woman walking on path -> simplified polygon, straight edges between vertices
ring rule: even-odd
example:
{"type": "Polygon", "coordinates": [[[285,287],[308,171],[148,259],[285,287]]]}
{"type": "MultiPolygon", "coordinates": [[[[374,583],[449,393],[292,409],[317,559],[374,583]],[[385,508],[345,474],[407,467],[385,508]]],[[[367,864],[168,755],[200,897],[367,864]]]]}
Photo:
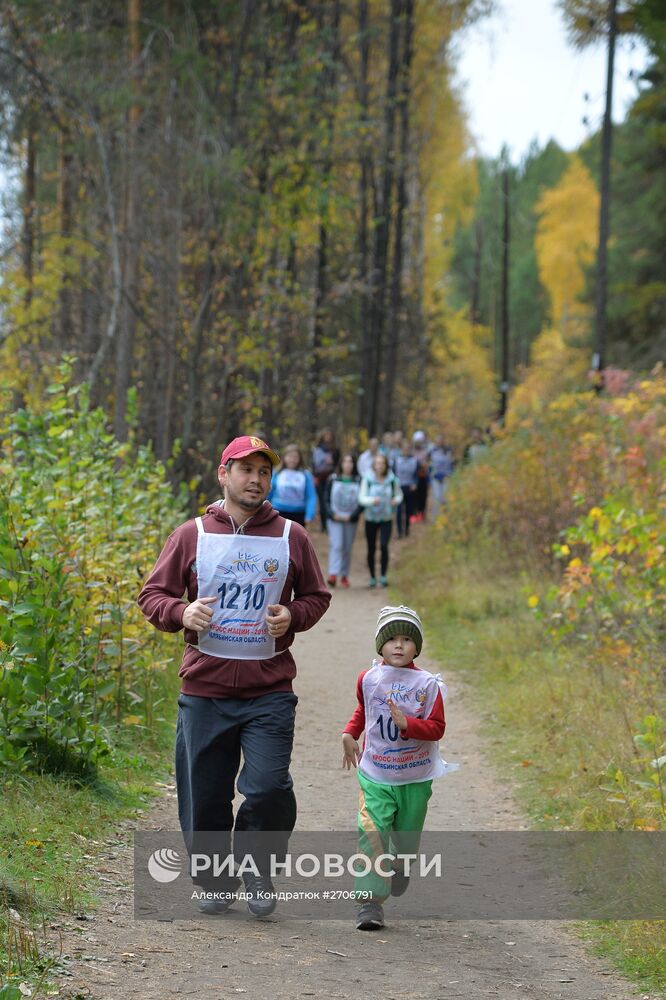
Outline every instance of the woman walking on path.
{"type": "Polygon", "coordinates": [[[274,474],[268,499],[274,508],[284,517],[305,526],[313,520],[316,511],[317,495],[312,474],[303,467],[302,453],[296,444],[289,444],[283,450],[283,461],[278,471],[274,474]]]}
{"type": "Polygon", "coordinates": [[[335,442],[335,438],[331,430],[326,429],[321,432],[318,441],[312,452],[312,467],[319,503],[319,508],[322,532],[326,530],[326,513],[325,496],[327,480],[334,471],[339,461],[340,455],[335,442]]]}
{"type": "Polygon", "coordinates": [[[392,522],[395,510],[402,500],[402,491],[395,475],[390,470],[387,456],[379,453],[374,459],[372,472],[362,478],[359,497],[359,502],[365,510],[365,527],[367,547],[367,560],[370,577],[369,586],[374,588],[377,584],[375,564],[376,543],[378,534],[380,539],[380,582],[382,586],[388,586],[387,574],[389,562],[389,543],[391,535],[392,522]]]}
{"type": "Polygon", "coordinates": [[[418,485],[419,462],[413,452],[409,442],[405,441],[399,454],[394,460],[393,468],[400,485],[403,499],[397,510],[397,532],[399,538],[409,536],[410,521],[413,514],[418,485]]]}
{"type": "Polygon", "coordinates": [[[447,481],[454,471],[455,463],[452,449],[445,441],[444,434],[439,434],[429,452],[429,468],[432,491],[432,507],[433,519],[436,519],[445,500],[447,488],[447,481]]]}
{"type": "Polygon", "coordinates": [[[327,528],[330,542],[328,584],[335,587],[339,576],[341,587],[349,587],[349,571],[352,548],[362,508],[359,503],[360,479],[356,472],[356,465],[354,457],[351,453],[345,453],[341,460],[338,473],[328,478],[325,501],[326,507],[327,528]]]}
{"type": "Polygon", "coordinates": [[[413,434],[412,440],[413,452],[419,463],[417,486],[413,516],[415,521],[424,521],[426,517],[427,504],[429,487],[429,449],[426,435],[423,431],[419,430],[413,434]]]}

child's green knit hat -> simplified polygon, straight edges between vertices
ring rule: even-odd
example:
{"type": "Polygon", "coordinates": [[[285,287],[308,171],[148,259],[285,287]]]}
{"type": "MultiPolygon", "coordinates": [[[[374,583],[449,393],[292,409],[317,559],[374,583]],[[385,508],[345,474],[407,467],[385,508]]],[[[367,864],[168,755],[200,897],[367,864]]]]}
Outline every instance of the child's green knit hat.
{"type": "Polygon", "coordinates": [[[377,653],[381,653],[382,646],[390,639],[397,635],[404,635],[413,640],[416,647],[416,655],[420,654],[423,642],[422,624],[419,615],[413,610],[408,607],[401,605],[399,606],[385,606],[379,613],[375,636],[377,653]]]}

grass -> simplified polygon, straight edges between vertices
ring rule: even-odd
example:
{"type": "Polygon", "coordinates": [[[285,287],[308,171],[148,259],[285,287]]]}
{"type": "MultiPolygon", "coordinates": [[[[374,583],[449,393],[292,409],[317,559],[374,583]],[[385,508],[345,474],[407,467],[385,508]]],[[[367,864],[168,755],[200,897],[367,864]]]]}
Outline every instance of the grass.
{"type": "MultiPolygon", "coordinates": [[[[57,958],[47,926],[63,913],[74,914],[93,903],[99,886],[94,855],[101,841],[117,833],[119,823],[143,812],[159,790],[155,783],[168,775],[174,736],[174,722],[162,719],[150,732],[142,726],[125,727],[116,739],[112,763],[106,763],[95,780],[74,782],[46,774],[24,774],[6,777],[0,786],[2,809],[0,813],[0,986],[26,981],[32,985],[34,998],[47,986],[49,972],[57,958]]],[[[161,678],[166,703],[172,705],[175,722],[177,679],[174,672],[161,678]]]]}
{"type": "MultiPolygon", "coordinates": [[[[646,714],[664,715],[663,682],[652,663],[622,665],[593,659],[585,643],[558,645],[549,636],[544,624],[528,605],[528,595],[545,593],[551,581],[510,571],[504,559],[490,547],[453,555],[434,529],[412,541],[409,560],[403,559],[394,576],[402,598],[418,608],[424,621],[429,652],[440,662],[445,677],[452,669],[463,674],[499,768],[516,789],[516,798],[535,829],[607,830],[661,827],[662,805],[628,779],[641,775],[634,738],[646,714]],[[619,772],[626,776],[622,789],[608,791],[609,775],[619,772]]],[[[585,923],[581,931],[597,951],[612,960],[617,968],[646,988],[666,990],[666,922],[618,921],[585,923]]]]}

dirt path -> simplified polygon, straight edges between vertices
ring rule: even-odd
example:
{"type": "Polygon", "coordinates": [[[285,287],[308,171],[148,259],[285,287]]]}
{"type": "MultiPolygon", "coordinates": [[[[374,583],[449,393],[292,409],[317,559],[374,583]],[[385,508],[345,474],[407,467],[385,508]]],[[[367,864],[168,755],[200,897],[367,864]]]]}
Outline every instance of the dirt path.
{"type": "MultiPolygon", "coordinates": [[[[223,917],[169,923],[132,920],[130,824],[125,824],[116,841],[100,846],[99,873],[102,904],[88,919],[63,922],[64,967],[59,997],[159,1000],[169,996],[227,998],[247,993],[256,998],[324,997],[435,1000],[439,998],[482,998],[558,1000],[626,1000],[633,996],[650,997],[617,976],[553,922],[399,921],[387,910],[388,927],[378,933],[356,932],[351,903],[349,920],[304,921],[290,918],[279,908],[269,920],[255,921],[240,902],[223,917]]],[[[351,591],[336,590],[330,610],[315,630],[297,638],[295,653],[300,671],[297,686],[300,702],[292,771],[299,804],[298,827],[302,830],[354,829],[357,801],[356,776],[340,771],[340,730],[353,708],[356,675],[373,656],[372,633],[377,611],[387,599],[386,592],[366,590],[359,537],[351,591]]],[[[488,749],[483,747],[460,680],[448,675],[446,758],[460,762],[461,769],[436,784],[426,827],[432,830],[519,829],[525,824],[513,802],[510,789],[493,773],[488,749]]],[[[168,787],[140,828],[177,830],[175,790],[168,787]]],[[[424,653],[419,664],[436,670],[424,653]]]]}

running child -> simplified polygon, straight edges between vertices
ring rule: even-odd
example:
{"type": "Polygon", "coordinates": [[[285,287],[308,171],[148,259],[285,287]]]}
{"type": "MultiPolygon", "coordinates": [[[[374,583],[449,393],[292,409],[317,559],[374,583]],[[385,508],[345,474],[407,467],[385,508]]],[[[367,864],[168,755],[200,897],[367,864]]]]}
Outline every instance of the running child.
{"type": "MultiPolygon", "coordinates": [[[[413,659],[421,653],[423,641],[422,623],[416,611],[402,605],[382,607],[377,620],[375,643],[380,659],[359,675],[357,683],[358,704],[343,733],[343,768],[358,767],[360,794],[358,821],[360,851],[370,857],[383,853],[414,853],[417,849],[432,791],[432,779],[446,773],[447,767],[440,757],[438,743],[445,731],[444,703],[440,683],[434,675],[416,666],[413,659]],[[362,751],[357,742],[363,731],[366,735],[362,751]]],[[[367,875],[357,877],[355,884],[358,899],[366,900],[358,910],[356,926],[360,930],[375,930],[384,926],[383,902],[391,895],[400,896],[407,890],[408,876],[398,871],[386,878],[372,871],[367,875]]]]}

